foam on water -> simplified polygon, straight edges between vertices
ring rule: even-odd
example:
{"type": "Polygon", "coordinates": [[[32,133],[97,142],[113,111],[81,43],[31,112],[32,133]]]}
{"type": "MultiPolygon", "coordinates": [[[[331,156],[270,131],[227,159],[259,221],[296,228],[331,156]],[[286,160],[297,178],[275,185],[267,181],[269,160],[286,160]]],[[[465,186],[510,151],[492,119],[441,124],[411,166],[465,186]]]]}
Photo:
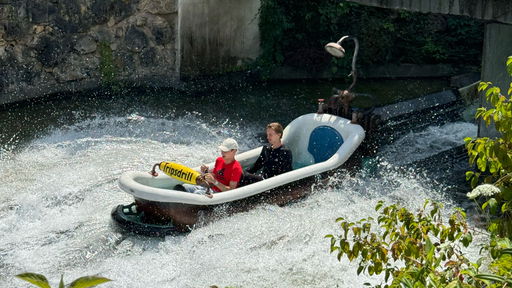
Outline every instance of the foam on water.
{"type": "Polygon", "coordinates": [[[100,287],[207,287],[211,285],[243,287],[360,287],[362,282],[379,280],[356,275],[356,266],[345,259],[339,263],[334,255],[329,254],[329,242],[324,235],[338,232],[335,219],[340,216],[353,220],[376,215],[374,209],[377,201],[382,199],[389,203],[399,203],[412,209],[421,207],[424,199],[433,199],[451,203],[450,199],[439,192],[438,187],[431,187],[425,175],[397,173],[390,165],[379,165],[380,176],[373,176],[362,173],[353,176],[340,172],[331,177],[328,183],[317,183],[312,186],[313,194],[302,200],[283,207],[271,205],[261,205],[249,211],[218,219],[187,234],[157,239],[123,234],[111,227],[110,210],[117,205],[131,203],[132,198],[117,187],[116,179],[124,172],[130,170],[150,170],[152,164],[165,160],[172,160],[191,166],[212,161],[218,154],[216,147],[226,135],[239,139],[242,152],[259,144],[253,135],[261,131],[249,127],[243,128],[228,122],[214,127],[192,114],[174,119],[129,117],[96,118],[56,129],[32,142],[20,151],[13,152],[5,148],[0,151],[0,281],[4,287],[20,286],[21,281],[12,276],[27,271],[45,274],[56,287],[63,272],[66,283],[81,276],[96,274],[115,280],[100,287]]]}
{"type": "Polygon", "coordinates": [[[467,137],[476,137],[477,129],[476,125],[468,122],[455,122],[439,126],[429,126],[424,131],[414,132],[411,131],[390,145],[382,148],[379,153],[381,158],[395,165],[399,165],[409,163],[441,152],[460,145],[464,143],[463,139],[467,137]]]}

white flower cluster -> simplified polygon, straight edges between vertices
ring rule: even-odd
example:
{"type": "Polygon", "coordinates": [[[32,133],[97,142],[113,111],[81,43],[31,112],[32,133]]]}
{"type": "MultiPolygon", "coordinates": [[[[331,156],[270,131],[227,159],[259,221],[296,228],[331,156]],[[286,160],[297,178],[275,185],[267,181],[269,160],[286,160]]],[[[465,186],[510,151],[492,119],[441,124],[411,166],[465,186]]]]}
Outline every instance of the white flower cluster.
{"type": "Polygon", "coordinates": [[[491,184],[483,184],[476,187],[470,192],[467,193],[467,197],[470,199],[474,199],[480,196],[490,197],[496,194],[501,193],[501,190],[497,187],[491,184]]]}

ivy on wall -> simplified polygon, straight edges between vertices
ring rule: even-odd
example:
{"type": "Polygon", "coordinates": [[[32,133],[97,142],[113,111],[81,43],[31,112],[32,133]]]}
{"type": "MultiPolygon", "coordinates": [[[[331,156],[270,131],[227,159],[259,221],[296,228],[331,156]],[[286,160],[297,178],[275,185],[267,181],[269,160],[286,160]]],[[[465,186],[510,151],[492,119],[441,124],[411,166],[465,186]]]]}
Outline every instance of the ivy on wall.
{"type": "Polygon", "coordinates": [[[346,44],[347,57],[339,60],[333,59],[322,49],[327,42],[335,42],[344,35],[351,35],[359,38],[360,48],[358,59],[360,65],[399,63],[434,64],[440,63],[474,65],[480,65],[483,40],[483,23],[470,17],[420,13],[364,6],[356,3],[334,0],[299,1],[287,0],[261,0],[259,23],[262,53],[257,65],[270,71],[273,67],[285,65],[313,72],[321,71],[328,68],[342,68],[349,70],[351,55],[353,48],[351,41],[346,44]]]}

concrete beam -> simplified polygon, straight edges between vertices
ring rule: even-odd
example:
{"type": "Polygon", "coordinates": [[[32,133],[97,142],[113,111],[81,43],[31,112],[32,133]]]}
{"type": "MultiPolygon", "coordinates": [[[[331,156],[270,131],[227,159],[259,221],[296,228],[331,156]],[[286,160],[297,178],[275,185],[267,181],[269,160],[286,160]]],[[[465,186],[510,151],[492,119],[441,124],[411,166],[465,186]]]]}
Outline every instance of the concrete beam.
{"type": "Polygon", "coordinates": [[[260,6],[260,0],[241,1],[237,0],[180,0],[179,5],[179,44],[181,53],[179,71],[182,76],[192,76],[218,73],[233,70],[255,59],[259,54],[259,43],[258,10],[260,6]]]}
{"type": "Polygon", "coordinates": [[[359,3],[364,5],[384,8],[401,9],[426,13],[436,13],[468,16],[483,20],[489,20],[512,24],[512,1],[506,0],[481,0],[477,1],[471,0],[389,0],[347,0],[347,1],[359,3]]]}
{"type": "MultiPolygon", "coordinates": [[[[508,56],[512,56],[512,25],[493,23],[486,24],[485,31],[483,52],[482,59],[482,72],[481,77],[482,81],[488,81],[493,83],[493,85],[499,87],[504,95],[506,95],[512,81],[512,79],[506,70],[506,61],[508,56]]],[[[480,120],[478,135],[480,137],[493,137],[497,136],[497,132],[494,127],[488,127],[480,120]]],[[[485,96],[480,94],[481,104],[489,107],[485,100],[485,96]]]]}

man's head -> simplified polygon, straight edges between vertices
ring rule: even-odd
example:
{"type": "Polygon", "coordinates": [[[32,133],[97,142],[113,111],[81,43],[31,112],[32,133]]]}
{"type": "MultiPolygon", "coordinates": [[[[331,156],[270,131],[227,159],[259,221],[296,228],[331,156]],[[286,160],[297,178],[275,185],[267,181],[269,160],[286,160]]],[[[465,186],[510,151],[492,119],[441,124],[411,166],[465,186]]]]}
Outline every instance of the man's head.
{"type": "Polygon", "coordinates": [[[267,125],[266,133],[268,142],[273,146],[271,147],[277,147],[281,146],[281,140],[283,133],[283,129],[282,125],[276,122],[267,125]]]}
{"type": "Polygon", "coordinates": [[[226,138],[221,144],[221,145],[217,147],[221,150],[221,153],[222,157],[226,163],[229,163],[233,161],[235,157],[235,155],[238,149],[238,144],[235,139],[230,138],[226,138]]]}
{"type": "Polygon", "coordinates": [[[231,150],[238,150],[238,145],[237,141],[232,138],[228,138],[224,140],[219,147],[220,150],[224,152],[227,152],[231,150]]]}
{"type": "Polygon", "coordinates": [[[282,138],[283,132],[283,128],[281,124],[276,122],[275,122],[268,124],[266,128],[267,128],[267,133],[269,129],[273,130],[277,135],[278,133],[280,137],[278,138],[282,138]]]}

